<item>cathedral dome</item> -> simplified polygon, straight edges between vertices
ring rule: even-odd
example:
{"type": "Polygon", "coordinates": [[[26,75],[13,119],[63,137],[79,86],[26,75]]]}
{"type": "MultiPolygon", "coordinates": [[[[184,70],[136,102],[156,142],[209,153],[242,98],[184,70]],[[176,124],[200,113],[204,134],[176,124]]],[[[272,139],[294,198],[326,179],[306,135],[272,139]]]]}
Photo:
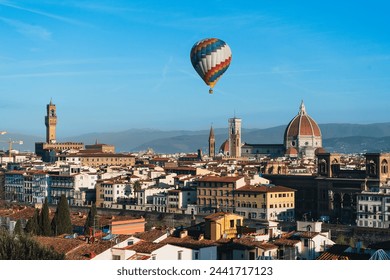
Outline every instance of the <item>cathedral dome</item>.
{"type": "Polygon", "coordinates": [[[297,156],[298,154],[298,152],[296,148],[292,147],[291,147],[287,149],[285,153],[285,155],[290,156],[297,156]]]}
{"type": "Polygon", "coordinates": [[[318,125],[306,112],[305,107],[303,101],[302,101],[298,115],[295,116],[290,122],[287,127],[285,131],[285,140],[287,136],[288,137],[309,136],[314,136],[321,137],[321,133],[320,129],[318,125]]]}
{"type": "Polygon", "coordinates": [[[225,154],[226,156],[229,152],[229,140],[225,140],[227,141],[224,141],[220,147],[219,152],[225,154]]]}
{"type": "Polygon", "coordinates": [[[314,152],[316,148],[322,147],[322,136],[321,131],[317,123],[307,114],[304,104],[302,100],[298,114],[291,120],[286,129],[284,135],[284,141],[285,149],[287,150],[292,147],[295,148],[300,156],[313,157],[315,156],[314,152]]]}

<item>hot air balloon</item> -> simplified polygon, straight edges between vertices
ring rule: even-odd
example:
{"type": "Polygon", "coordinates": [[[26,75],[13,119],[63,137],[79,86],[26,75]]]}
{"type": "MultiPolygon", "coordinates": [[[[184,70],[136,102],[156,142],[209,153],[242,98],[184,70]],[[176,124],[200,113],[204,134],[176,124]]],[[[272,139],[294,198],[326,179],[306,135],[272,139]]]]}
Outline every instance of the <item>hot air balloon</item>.
{"type": "Polygon", "coordinates": [[[215,38],[208,38],[199,41],[195,43],[191,50],[190,54],[191,62],[194,68],[206,84],[210,86],[209,93],[212,94],[213,92],[213,88],[219,79],[229,67],[232,57],[231,49],[225,42],[219,39],[215,38]]]}

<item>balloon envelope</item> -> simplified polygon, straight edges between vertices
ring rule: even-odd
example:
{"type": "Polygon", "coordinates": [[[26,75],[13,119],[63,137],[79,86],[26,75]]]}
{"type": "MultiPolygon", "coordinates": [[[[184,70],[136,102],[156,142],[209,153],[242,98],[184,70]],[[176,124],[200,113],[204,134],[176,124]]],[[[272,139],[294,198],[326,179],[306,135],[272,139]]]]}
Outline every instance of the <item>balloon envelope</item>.
{"type": "Polygon", "coordinates": [[[225,42],[219,39],[215,38],[208,38],[199,41],[195,43],[191,50],[190,56],[192,65],[199,75],[210,88],[213,88],[219,79],[229,67],[232,57],[231,49],[225,42]]]}

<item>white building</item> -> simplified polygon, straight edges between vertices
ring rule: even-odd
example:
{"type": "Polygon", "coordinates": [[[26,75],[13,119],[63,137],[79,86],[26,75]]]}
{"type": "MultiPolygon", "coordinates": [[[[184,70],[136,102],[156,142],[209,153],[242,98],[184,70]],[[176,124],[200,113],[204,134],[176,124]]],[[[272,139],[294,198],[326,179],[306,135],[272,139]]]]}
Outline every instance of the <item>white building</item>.
{"type": "Polygon", "coordinates": [[[361,227],[384,228],[390,228],[390,185],[388,184],[377,188],[373,188],[369,190],[363,191],[357,196],[357,215],[356,224],[361,227]]]}

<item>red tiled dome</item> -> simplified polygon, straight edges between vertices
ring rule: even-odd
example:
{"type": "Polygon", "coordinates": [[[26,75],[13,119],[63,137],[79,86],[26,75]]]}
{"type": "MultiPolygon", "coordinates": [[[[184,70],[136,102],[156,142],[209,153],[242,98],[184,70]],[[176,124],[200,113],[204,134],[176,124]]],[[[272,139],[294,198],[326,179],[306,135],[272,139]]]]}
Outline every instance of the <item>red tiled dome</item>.
{"type": "Polygon", "coordinates": [[[225,141],[224,141],[222,145],[220,147],[219,151],[225,154],[228,152],[229,152],[229,141],[227,140],[225,141]]]}
{"type": "Polygon", "coordinates": [[[314,136],[321,137],[321,132],[319,127],[317,123],[306,113],[304,105],[302,101],[298,115],[293,118],[288,125],[285,131],[285,140],[287,137],[310,136],[314,136]]]}
{"type": "Polygon", "coordinates": [[[297,149],[293,148],[295,147],[291,147],[287,149],[285,153],[287,155],[298,155],[298,153],[297,149]]]}
{"type": "Polygon", "coordinates": [[[326,153],[326,150],[324,148],[320,147],[316,149],[315,152],[316,155],[324,153],[326,153]]]}

